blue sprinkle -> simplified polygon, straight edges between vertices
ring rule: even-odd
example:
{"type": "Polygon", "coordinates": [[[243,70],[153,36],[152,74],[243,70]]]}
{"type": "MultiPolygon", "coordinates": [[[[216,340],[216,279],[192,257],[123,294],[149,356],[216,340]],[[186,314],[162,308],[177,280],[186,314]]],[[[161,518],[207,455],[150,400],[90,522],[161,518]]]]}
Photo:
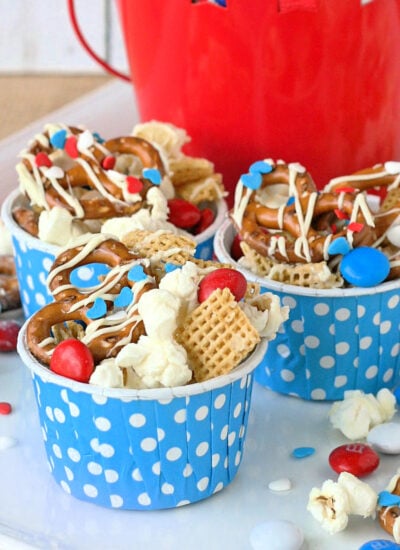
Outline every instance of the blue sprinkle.
{"type": "Polygon", "coordinates": [[[398,495],[393,494],[388,491],[383,491],[379,493],[378,498],[378,505],[383,506],[399,506],[400,504],[400,496],[398,495]]]}
{"type": "Polygon", "coordinates": [[[61,129],[53,134],[50,138],[50,142],[51,144],[54,148],[63,149],[65,145],[66,140],[67,132],[65,129],[61,129]]]}
{"type": "Polygon", "coordinates": [[[286,203],[286,206],[291,206],[293,203],[294,205],[295,199],[292,195],[291,197],[289,197],[286,203]]]}
{"type": "Polygon", "coordinates": [[[360,550],[396,550],[400,549],[400,545],[395,543],[395,542],[385,539],[374,539],[363,544],[359,549],[360,550]]]}
{"type": "Polygon", "coordinates": [[[99,133],[95,132],[94,131],[93,136],[97,142],[101,144],[105,142],[105,139],[102,138],[99,133]]]}
{"type": "Polygon", "coordinates": [[[297,447],[299,448],[295,448],[292,452],[292,456],[295,458],[304,458],[312,455],[315,453],[315,449],[312,447],[297,447]]]}
{"type": "Polygon", "coordinates": [[[271,164],[263,160],[264,161],[257,161],[252,164],[249,169],[249,172],[252,173],[268,174],[268,173],[272,172],[273,168],[271,164]]]}
{"type": "Polygon", "coordinates": [[[161,173],[158,169],[146,168],[142,171],[143,178],[144,177],[149,180],[155,185],[160,185],[162,181],[161,173]]]}
{"type": "Polygon", "coordinates": [[[256,190],[259,189],[262,183],[262,175],[258,172],[254,172],[256,173],[247,173],[242,175],[240,179],[240,180],[244,186],[252,190],[256,190]]]}
{"type": "Polygon", "coordinates": [[[179,265],[168,262],[166,263],[165,264],[165,272],[168,273],[169,273],[181,268],[181,266],[179,265]]]}
{"type": "Polygon", "coordinates": [[[107,312],[107,308],[105,300],[103,298],[97,297],[94,301],[94,302],[91,308],[87,311],[86,316],[90,319],[95,320],[93,319],[98,319],[105,316],[107,312]]]}
{"type": "Polygon", "coordinates": [[[147,277],[146,273],[145,273],[142,265],[135,265],[129,270],[128,275],[128,280],[135,282],[139,282],[147,278],[147,277]]]}
{"type": "Polygon", "coordinates": [[[100,281],[100,277],[104,276],[110,271],[110,267],[103,263],[91,263],[73,269],[70,274],[70,283],[74,286],[78,288],[89,288],[98,285],[100,281]]]}
{"type": "Polygon", "coordinates": [[[328,254],[331,255],[336,255],[338,254],[343,255],[347,254],[350,250],[351,249],[349,244],[346,238],[344,237],[337,237],[339,238],[333,240],[328,247],[328,254]]]}
{"type": "Polygon", "coordinates": [[[114,306],[119,307],[125,307],[129,306],[132,302],[134,297],[134,293],[132,292],[131,288],[127,287],[123,287],[120,293],[114,301],[114,306]]]}

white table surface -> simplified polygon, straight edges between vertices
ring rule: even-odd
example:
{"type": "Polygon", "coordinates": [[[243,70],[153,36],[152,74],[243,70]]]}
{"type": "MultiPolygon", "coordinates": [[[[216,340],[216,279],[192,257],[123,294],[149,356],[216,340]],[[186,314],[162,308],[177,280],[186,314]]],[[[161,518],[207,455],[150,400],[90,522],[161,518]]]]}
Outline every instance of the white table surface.
{"type": "MultiPolygon", "coordinates": [[[[343,532],[333,536],[327,534],[306,510],[308,495],[313,486],[320,487],[325,479],[336,479],[337,475],[329,468],[328,457],[331,450],[347,441],[341,433],[331,427],[328,419],[329,403],[307,402],[274,393],[255,384],[244,457],[239,472],[230,486],[207,500],[174,510],[147,512],[109,510],[79,501],[63,492],[53,479],[48,469],[29,375],[16,354],[0,354],[0,401],[9,401],[13,407],[12,415],[0,417],[0,436],[9,436],[16,439],[16,446],[0,451],[0,550],[56,549],[75,550],[175,549],[186,550],[251,550],[249,535],[254,526],[271,519],[285,519],[296,523],[304,532],[305,542],[301,550],[356,550],[368,540],[390,538],[379,526],[376,520],[351,517],[348,528],[343,532]],[[283,477],[290,478],[294,487],[285,493],[272,493],[268,487],[269,482],[283,477]],[[291,458],[292,449],[302,446],[315,447],[314,456],[302,459],[291,458]]],[[[14,170],[18,153],[45,122],[64,122],[68,124],[82,124],[109,137],[130,132],[137,118],[131,88],[126,84],[113,82],[37,122],[0,143],[0,202],[17,184],[14,170]]],[[[400,465],[400,457],[382,455],[380,467],[365,479],[377,492],[382,490],[400,465]]],[[[394,420],[399,421],[399,412],[394,420]]]]}

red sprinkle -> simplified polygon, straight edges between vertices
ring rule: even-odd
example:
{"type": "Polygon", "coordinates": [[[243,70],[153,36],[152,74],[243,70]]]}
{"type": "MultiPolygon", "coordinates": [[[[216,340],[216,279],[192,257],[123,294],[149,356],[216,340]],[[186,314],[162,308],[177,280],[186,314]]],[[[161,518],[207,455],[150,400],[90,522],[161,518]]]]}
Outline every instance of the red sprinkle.
{"type": "Polygon", "coordinates": [[[65,144],[65,150],[71,158],[76,158],[79,156],[79,152],[77,146],[77,140],[76,136],[72,135],[67,138],[65,144]]]}
{"type": "Polygon", "coordinates": [[[356,189],[352,187],[348,187],[344,186],[343,187],[339,187],[334,189],[334,192],[339,193],[355,193],[356,191],[356,189]]]}
{"type": "Polygon", "coordinates": [[[7,415],[11,413],[12,412],[12,408],[10,403],[6,402],[0,402],[0,414],[3,415],[7,415]]]}
{"type": "Polygon", "coordinates": [[[35,162],[36,166],[40,167],[44,166],[45,167],[50,167],[52,166],[52,162],[48,155],[44,152],[39,152],[35,157],[35,162]]]}
{"type": "Polygon", "coordinates": [[[101,166],[102,164],[103,169],[108,170],[113,169],[115,165],[116,161],[116,158],[113,156],[106,156],[102,161],[101,166]]]}
{"type": "Polygon", "coordinates": [[[141,192],[143,188],[143,184],[141,180],[132,176],[127,176],[126,180],[127,184],[127,188],[128,192],[133,194],[135,193],[139,193],[141,192]]]}
{"type": "Polygon", "coordinates": [[[349,219],[347,214],[339,209],[335,209],[334,212],[338,219],[343,219],[341,220],[348,219],[349,219]]]}
{"type": "Polygon", "coordinates": [[[351,222],[347,227],[347,229],[353,232],[359,232],[364,228],[364,224],[363,223],[355,222],[351,222]]]}
{"type": "Polygon", "coordinates": [[[333,234],[336,234],[337,230],[337,228],[336,224],[332,224],[331,226],[331,230],[333,234]]]}

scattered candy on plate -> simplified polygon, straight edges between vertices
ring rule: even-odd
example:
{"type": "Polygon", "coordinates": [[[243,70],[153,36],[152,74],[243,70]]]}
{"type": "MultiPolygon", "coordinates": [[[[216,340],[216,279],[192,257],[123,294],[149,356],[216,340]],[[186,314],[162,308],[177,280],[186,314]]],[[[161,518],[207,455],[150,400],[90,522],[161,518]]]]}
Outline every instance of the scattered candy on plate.
{"type": "Polygon", "coordinates": [[[12,407],[10,403],[6,402],[0,402],[0,415],[7,415],[11,413],[12,411],[12,407]]]}
{"type": "Polygon", "coordinates": [[[299,550],[303,544],[304,540],[304,535],[301,529],[295,524],[286,520],[275,519],[261,523],[253,528],[250,534],[250,542],[253,550],[299,550]]]}
{"type": "Polygon", "coordinates": [[[311,447],[297,447],[299,448],[295,448],[292,452],[292,456],[295,458],[300,458],[298,459],[305,458],[311,456],[315,453],[315,448],[311,447]]]}
{"type": "Polygon", "coordinates": [[[376,450],[382,453],[394,455],[400,454],[400,423],[389,422],[378,425],[371,429],[367,437],[367,442],[376,450]]]}
{"type": "Polygon", "coordinates": [[[20,325],[16,321],[12,320],[0,320],[0,352],[8,352],[15,351],[16,347],[18,334],[20,329],[20,325]]]}
{"type": "Polygon", "coordinates": [[[290,479],[286,478],[281,478],[274,480],[269,483],[268,486],[269,489],[274,492],[286,492],[291,490],[292,488],[292,483],[290,479]]]}
{"type": "Polygon", "coordinates": [[[359,477],[365,476],[371,473],[378,467],[380,460],[379,455],[370,447],[362,443],[352,443],[339,446],[332,451],[329,456],[329,464],[336,473],[347,472],[359,477]]]}

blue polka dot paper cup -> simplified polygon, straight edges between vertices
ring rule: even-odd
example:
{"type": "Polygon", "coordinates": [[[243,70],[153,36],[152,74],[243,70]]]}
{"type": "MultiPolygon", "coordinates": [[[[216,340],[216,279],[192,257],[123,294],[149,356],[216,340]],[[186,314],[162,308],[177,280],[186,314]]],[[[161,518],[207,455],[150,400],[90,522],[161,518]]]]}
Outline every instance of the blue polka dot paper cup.
{"type": "Polygon", "coordinates": [[[25,317],[28,317],[37,311],[44,305],[53,301],[52,296],[48,290],[46,280],[51,266],[59,250],[58,246],[43,242],[29,234],[16,223],[12,215],[13,208],[27,205],[24,198],[17,189],[7,197],[2,206],[1,215],[5,225],[11,234],[22,306],[25,317]]]}
{"type": "Polygon", "coordinates": [[[376,394],[383,386],[392,389],[398,385],[400,378],[400,281],[391,281],[375,287],[324,290],[299,287],[276,282],[257,276],[232,259],[230,252],[235,231],[231,222],[227,219],[217,232],[215,240],[215,252],[220,261],[233,263],[249,280],[260,284],[262,291],[271,291],[279,296],[282,304],[290,307],[289,319],[283,324],[274,340],[269,342],[266,353],[255,373],[255,381],[275,391],[309,400],[343,400],[345,391],[357,389],[376,394]]]}
{"type": "Polygon", "coordinates": [[[77,382],[55,374],[38,362],[29,352],[26,342],[26,324],[19,333],[18,353],[31,372],[49,466],[56,481],[66,492],[79,499],[105,507],[138,510],[149,510],[173,508],[208,498],[228,485],[237,474],[243,455],[253,382],[253,371],[265,353],[265,344],[260,344],[246,360],[229,374],[204,382],[180,387],[149,390],[108,389],[77,382]]]}
{"type": "MultiPolygon", "coordinates": [[[[27,206],[26,199],[16,190],[7,197],[2,207],[1,216],[12,237],[17,273],[20,289],[22,305],[25,317],[29,317],[37,311],[44,305],[53,301],[46,284],[46,280],[51,266],[61,247],[41,241],[23,230],[14,220],[12,212],[16,207],[27,206]]],[[[215,207],[215,218],[212,224],[200,234],[194,237],[197,244],[195,257],[205,260],[211,260],[214,256],[214,237],[217,229],[225,220],[227,212],[227,206],[225,200],[220,200],[215,207]]]]}

